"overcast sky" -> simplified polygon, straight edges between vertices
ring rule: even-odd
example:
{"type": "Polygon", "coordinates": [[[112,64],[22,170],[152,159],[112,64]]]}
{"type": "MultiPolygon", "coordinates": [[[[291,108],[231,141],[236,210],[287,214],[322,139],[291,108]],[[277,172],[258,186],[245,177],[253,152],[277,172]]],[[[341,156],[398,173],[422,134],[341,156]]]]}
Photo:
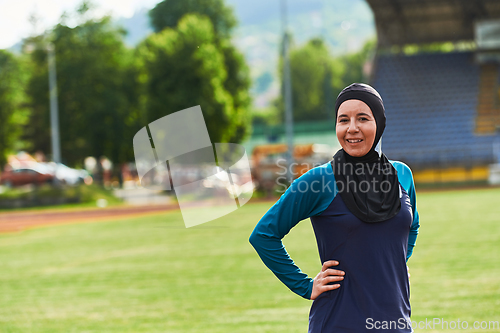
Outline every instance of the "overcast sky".
{"type": "MultiPolygon", "coordinates": [[[[29,21],[30,14],[36,13],[39,20],[39,26],[36,32],[39,33],[56,24],[64,11],[70,12],[74,12],[75,8],[83,1],[80,0],[0,0],[0,49],[8,48],[18,42],[23,38],[33,34],[34,30],[29,21]]],[[[131,17],[135,11],[144,7],[150,9],[161,0],[100,0],[93,3],[98,3],[98,8],[93,15],[98,16],[109,14],[115,17],[131,17]]]]}

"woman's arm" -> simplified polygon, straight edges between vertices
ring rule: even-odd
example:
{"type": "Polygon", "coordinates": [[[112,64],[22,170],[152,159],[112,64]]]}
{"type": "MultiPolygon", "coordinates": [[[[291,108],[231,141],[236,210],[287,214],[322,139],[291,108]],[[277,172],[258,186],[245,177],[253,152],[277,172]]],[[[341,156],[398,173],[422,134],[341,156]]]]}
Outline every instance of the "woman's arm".
{"type": "Polygon", "coordinates": [[[289,256],[281,240],[298,222],[311,216],[321,214],[328,206],[336,195],[335,181],[330,163],[326,164],[310,170],[291,184],[291,185],[275,204],[271,207],[258,223],[251,235],[249,240],[266,266],[291,290],[306,299],[310,299],[313,286],[313,280],[300,270],[289,256]]]}

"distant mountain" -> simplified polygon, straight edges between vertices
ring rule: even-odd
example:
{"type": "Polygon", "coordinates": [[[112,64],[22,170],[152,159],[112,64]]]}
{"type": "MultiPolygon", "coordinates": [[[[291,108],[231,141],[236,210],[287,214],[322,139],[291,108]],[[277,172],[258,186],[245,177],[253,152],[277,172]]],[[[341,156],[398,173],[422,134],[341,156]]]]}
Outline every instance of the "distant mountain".
{"type": "Polygon", "coordinates": [[[13,45],[9,48],[7,50],[15,54],[20,54],[22,50],[23,41],[20,41],[13,45]]]}
{"type": "MultiPolygon", "coordinates": [[[[241,26],[261,24],[271,20],[280,19],[281,9],[281,1],[257,0],[250,1],[246,0],[226,0],[227,4],[233,7],[233,8],[241,26]]],[[[321,11],[323,8],[324,0],[287,0],[286,5],[288,14],[293,16],[307,12],[316,11],[321,11]]]]}
{"type": "Polygon", "coordinates": [[[129,46],[134,46],[136,45],[149,34],[154,32],[149,23],[149,18],[148,13],[149,9],[143,8],[136,12],[135,12],[133,16],[129,18],[125,18],[121,17],[116,22],[116,24],[123,27],[127,32],[125,39],[125,43],[129,46]]]}

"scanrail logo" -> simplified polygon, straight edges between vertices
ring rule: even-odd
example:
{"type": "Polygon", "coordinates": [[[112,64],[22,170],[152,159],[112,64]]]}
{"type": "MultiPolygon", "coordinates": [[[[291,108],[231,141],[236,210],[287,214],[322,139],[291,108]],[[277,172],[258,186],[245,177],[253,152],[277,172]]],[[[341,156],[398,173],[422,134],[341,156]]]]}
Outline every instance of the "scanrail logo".
{"type": "Polygon", "coordinates": [[[133,143],[136,167],[142,187],[151,189],[174,190],[180,207],[186,228],[202,224],[226,215],[244,205],[252,197],[254,189],[252,181],[249,161],[245,150],[241,145],[230,143],[211,143],[200,105],[196,106],[163,117],[152,122],[137,132],[133,139],[133,143]]]}
{"type": "Polygon", "coordinates": [[[491,329],[498,330],[500,325],[498,320],[482,321],[477,321],[471,322],[459,319],[455,320],[445,320],[442,318],[425,318],[425,321],[412,321],[407,318],[400,318],[397,320],[376,320],[372,318],[367,318],[365,327],[368,329],[380,330],[406,329],[410,330],[417,329],[423,330],[427,329],[432,330],[450,330],[460,329],[491,330],[491,329]]]}

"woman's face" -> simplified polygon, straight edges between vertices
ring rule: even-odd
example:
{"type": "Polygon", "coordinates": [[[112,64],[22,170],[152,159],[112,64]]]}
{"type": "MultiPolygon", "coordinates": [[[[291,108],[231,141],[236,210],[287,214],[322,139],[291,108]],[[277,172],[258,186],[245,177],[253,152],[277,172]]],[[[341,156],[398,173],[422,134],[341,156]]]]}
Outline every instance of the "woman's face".
{"type": "Polygon", "coordinates": [[[362,101],[353,99],[342,102],[338,110],[336,122],[336,134],[339,142],[346,153],[354,157],[360,157],[366,155],[370,150],[374,142],[376,134],[376,122],[372,112],[368,105],[362,101]]]}

